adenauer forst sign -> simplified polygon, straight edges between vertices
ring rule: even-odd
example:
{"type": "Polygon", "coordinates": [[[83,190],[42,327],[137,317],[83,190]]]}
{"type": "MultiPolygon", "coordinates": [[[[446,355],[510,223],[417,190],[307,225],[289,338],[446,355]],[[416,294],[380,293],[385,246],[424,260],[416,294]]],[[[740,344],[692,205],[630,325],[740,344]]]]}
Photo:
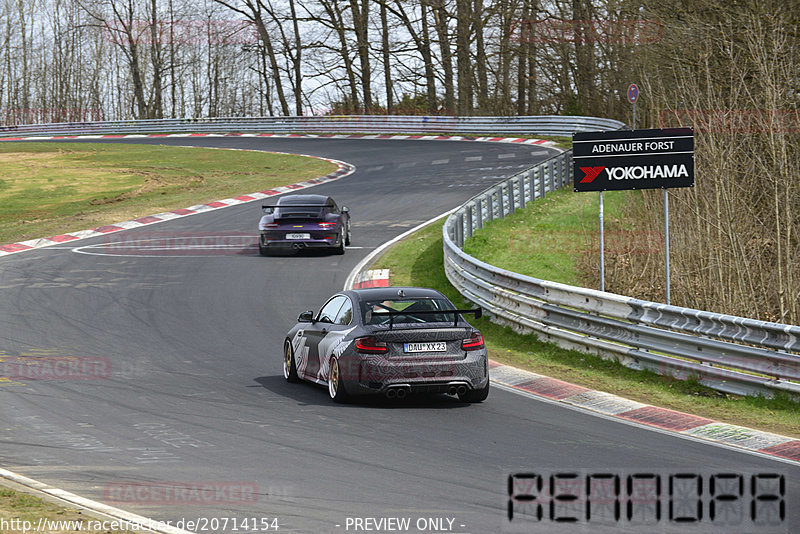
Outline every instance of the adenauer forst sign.
{"type": "Polygon", "coordinates": [[[694,137],[692,128],[675,128],[601,132],[577,133],[573,135],[574,191],[594,191],[694,187],[694,137]]]}

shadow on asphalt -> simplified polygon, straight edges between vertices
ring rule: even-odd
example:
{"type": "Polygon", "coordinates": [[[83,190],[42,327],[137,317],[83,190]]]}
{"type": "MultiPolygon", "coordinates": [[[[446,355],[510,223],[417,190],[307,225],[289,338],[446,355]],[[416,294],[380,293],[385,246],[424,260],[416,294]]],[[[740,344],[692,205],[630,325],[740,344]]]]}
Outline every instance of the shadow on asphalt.
{"type": "MultiPolygon", "coordinates": [[[[470,407],[469,403],[461,402],[458,398],[443,394],[412,394],[403,399],[389,399],[382,395],[361,396],[355,397],[348,403],[339,405],[344,409],[362,408],[379,409],[449,409],[470,407]]],[[[282,375],[256,377],[254,381],[260,386],[248,386],[252,387],[262,387],[274,393],[297,401],[305,405],[336,405],[329,397],[327,388],[310,382],[288,383],[282,375]]]]}

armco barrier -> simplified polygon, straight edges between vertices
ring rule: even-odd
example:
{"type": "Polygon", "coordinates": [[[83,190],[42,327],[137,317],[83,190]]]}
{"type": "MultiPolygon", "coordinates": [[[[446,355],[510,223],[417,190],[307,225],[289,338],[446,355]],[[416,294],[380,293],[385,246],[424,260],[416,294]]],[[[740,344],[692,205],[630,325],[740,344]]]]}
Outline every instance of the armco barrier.
{"type": "Polygon", "coordinates": [[[800,327],[766,322],[639,300],[623,296],[536,279],[498,268],[474,258],[463,251],[463,242],[487,221],[507,215],[554,190],[572,183],[571,150],[517,174],[473,197],[448,217],[443,229],[445,272],[450,281],[466,299],[484,308],[495,322],[508,325],[521,332],[535,332],[543,339],[566,347],[617,359],[629,367],[649,370],[683,379],[693,377],[714,389],[735,394],[772,396],[777,390],[800,396],[800,327]]]}
{"type": "Polygon", "coordinates": [[[529,135],[550,135],[571,136],[573,132],[618,129],[625,125],[615,120],[591,117],[554,116],[479,117],[426,116],[311,116],[178,119],[161,119],[114,121],[102,121],[0,126],[0,137],[8,137],[40,135],[169,133],[208,132],[330,133],[425,133],[506,135],[510,134],[529,135]]]}

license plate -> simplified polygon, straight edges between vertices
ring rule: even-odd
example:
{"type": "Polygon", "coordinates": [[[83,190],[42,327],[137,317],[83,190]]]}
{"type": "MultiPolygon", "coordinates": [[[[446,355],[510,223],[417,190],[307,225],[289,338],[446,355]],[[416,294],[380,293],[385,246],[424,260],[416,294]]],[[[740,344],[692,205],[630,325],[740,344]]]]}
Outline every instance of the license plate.
{"type": "Polygon", "coordinates": [[[289,240],[306,240],[311,238],[310,233],[287,233],[286,235],[286,239],[289,240]]]}
{"type": "Polygon", "coordinates": [[[446,342],[430,342],[426,343],[404,343],[404,352],[408,353],[425,352],[445,352],[447,348],[446,342]]]}

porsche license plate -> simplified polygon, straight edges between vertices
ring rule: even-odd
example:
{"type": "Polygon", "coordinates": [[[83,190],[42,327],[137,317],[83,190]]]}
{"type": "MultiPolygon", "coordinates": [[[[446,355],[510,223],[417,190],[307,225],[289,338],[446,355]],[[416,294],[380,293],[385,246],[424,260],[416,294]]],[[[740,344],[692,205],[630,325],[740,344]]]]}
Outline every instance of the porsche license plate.
{"type": "Polygon", "coordinates": [[[311,237],[309,233],[287,233],[286,235],[286,239],[289,240],[306,240],[311,238],[309,237],[311,237]]]}
{"type": "Polygon", "coordinates": [[[446,342],[429,342],[425,343],[404,343],[404,352],[408,353],[427,352],[445,352],[447,349],[446,342]]]}

